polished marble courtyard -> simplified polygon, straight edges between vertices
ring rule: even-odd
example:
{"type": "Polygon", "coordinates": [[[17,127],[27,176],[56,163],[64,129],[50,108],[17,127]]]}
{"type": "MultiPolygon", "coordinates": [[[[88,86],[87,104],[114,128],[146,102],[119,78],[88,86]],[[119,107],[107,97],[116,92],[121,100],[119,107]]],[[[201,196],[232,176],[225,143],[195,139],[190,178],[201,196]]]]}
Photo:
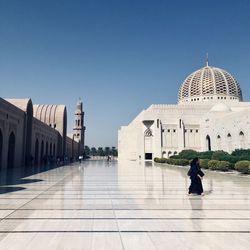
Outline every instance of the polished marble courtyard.
{"type": "Polygon", "coordinates": [[[250,178],[228,174],[206,172],[203,184],[206,195],[203,197],[186,195],[189,181],[186,173],[188,169],[177,167],[164,167],[150,163],[141,163],[129,161],[119,162],[93,161],[89,160],[83,163],[31,172],[1,172],[0,201],[0,249],[115,249],[173,249],[177,250],[192,249],[230,249],[235,250],[250,249],[250,178]]]}

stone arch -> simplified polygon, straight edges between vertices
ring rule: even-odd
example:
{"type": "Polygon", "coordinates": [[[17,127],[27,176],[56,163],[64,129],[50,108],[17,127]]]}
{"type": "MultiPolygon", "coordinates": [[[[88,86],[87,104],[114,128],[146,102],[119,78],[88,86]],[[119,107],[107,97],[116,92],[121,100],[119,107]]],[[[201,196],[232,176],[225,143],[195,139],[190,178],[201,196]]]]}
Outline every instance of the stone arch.
{"type": "Polygon", "coordinates": [[[170,151],[168,151],[168,157],[173,153],[170,151]]]}
{"type": "MultiPolygon", "coordinates": [[[[9,102],[24,112],[24,115],[22,119],[23,121],[23,126],[22,139],[24,143],[22,146],[22,152],[20,152],[24,158],[24,164],[27,166],[32,165],[33,157],[31,154],[32,144],[32,130],[33,124],[32,126],[33,118],[33,104],[31,99],[5,99],[9,102]]],[[[18,122],[19,124],[19,119],[18,122]]]]}
{"type": "Polygon", "coordinates": [[[49,151],[48,146],[48,141],[46,142],[45,151],[45,155],[47,158],[48,154],[48,149],[49,151]]]}
{"type": "Polygon", "coordinates": [[[49,151],[48,141],[46,141],[45,148],[44,162],[45,166],[47,164],[48,156],[48,149],[49,151]]]}
{"type": "Polygon", "coordinates": [[[166,155],[166,151],[163,151],[162,153],[162,157],[164,157],[166,155]]]}
{"type": "Polygon", "coordinates": [[[62,141],[63,145],[62,146],[62,151],[64,157],[66,154],[66,145],[67,129],[67,111],[65,105],[63,108],[63,136],[62,141]]]}
{"type": "Polygon", "coordinates": [[[53,145],[53,156],[55,157],[56,156],[56,152],[55,143],[53,145]]]}
{"type": "Polygon", "coordinates": [[[58,137],[57,146],[57,154],[60,156],[64,156],[66,151],[66,142],[67,122],[67,113],[66,106],[62,105],[33,105],[34,113],[34,117],[35,117],[48,125],[50,124],[59,132],[60,136],[58,137]]]}
{"type": "Polygon", "coordinates": [[[38,139],[36,139],[35,146],[35,155],[34,164],[37,165],[38,165],[39,161],[39,143],[38,139]]]}
{"type": "Polygon", "coordinates": [[[11,132],[9,136],[8,145],[8,153],[7,164],[8,168],[12,168],[14,167],[15,153],[15,144],[16,140],[14,132],[11,132]]]}
{"type": "Polygon", "coordinates": [[[33,112],[33,105],[31,100],[29,99],[28,103],[27,101],[26,114],[26,154],[25,156],[26,166],[28,166],[32,164],[32,157],[34,156],[31,156],[32,138],[32,130],[33,112]]]}
{"type": "Polygon", "coordinates": [[[207,135],[206,138],[206,145],[207,147],[206,146],[207,151],[211,151],[211,139],[209,135],[207,135]]]}
{"type": "Polygon", "coordinates": [[[44,142],[43,139],[41,143],[40,156],[40,163],[43,163],[44,151],[44,142]]]}
{"type": "Polygon", "coordinates": [[[52,142],[50,142],[49,153],[50,156],[52,156],[52,142]]]}
{"type": "Polygon", "coordinates": [[[0,128],[0,170],[2,166],[2,157],[3,143],[3,138],[2,131],[0,128]]]}

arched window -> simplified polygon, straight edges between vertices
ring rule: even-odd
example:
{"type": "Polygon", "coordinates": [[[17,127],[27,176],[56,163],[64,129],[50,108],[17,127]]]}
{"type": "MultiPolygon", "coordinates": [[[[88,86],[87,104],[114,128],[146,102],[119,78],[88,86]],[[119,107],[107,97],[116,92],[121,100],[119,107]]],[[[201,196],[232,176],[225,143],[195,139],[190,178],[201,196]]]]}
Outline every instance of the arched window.
{"type": "Polygon", "coordinates": [[[163,151],[162,153],[162,157],[164,157],[166,153],[166,151],[163,151]]]}
{"type": "Polygon", "coordinates": [[[228,152],[232,152],[232,138],[231,133],[228,133],[227,135],[227,139],[228,143],[227,141],[228,148],[228,152]]]}
{"type": "Polygon", "coordinates": [[[145,133],[145,137],[151,137],[152,135],[152,131],[149,127],[145,132],[144,135],[145,133]]]}
{"type": "Polygon", "coordinates": [[[211,151],[211,140],[209,135],[206,136],[206,137],[207,151],[211,151]]]}
{"type": "Polygon", "coordinates": [[[168,151],[168,156],[169,156],[173,153],[171,151],[168,151]]]}
{"type": "Polygon", "coordinates": [[[36,139],[35,146],[35,157],[34,164],[37,165],[38,165],[39,150],[39,143],[38,139],[36,139]]]}
{"type": "Polygon", "coordinates": [[[221,150],[221,136],[219,135],[217,135],[217,150],[221,150]]]}
{"type": "Polygon", "coordinates": [[[3,141],[3,137],[1,129],[0,130],[0,170],[2,166],[2,155],[3,141]]]}
{"type": "Polygon", "coordinates": [[[14,166],[15,150],[15,136],[13,132],[12,131],[9,137],[8,146],[8,157],[7,162],[8,164],[8,168],[13,168],[14,166]]]}
{"type": "Polygon", "coordinates": [[[174,151],[174,155],[178,154],[177,153],[177,151],[174,151]]]}
{"type": "Polygon", "coordinates": [[[243,148],[241,149],[245,148],[245,139],[244,134],[241,130],[239,134],[240,144],[240,148],[243,148]]]}

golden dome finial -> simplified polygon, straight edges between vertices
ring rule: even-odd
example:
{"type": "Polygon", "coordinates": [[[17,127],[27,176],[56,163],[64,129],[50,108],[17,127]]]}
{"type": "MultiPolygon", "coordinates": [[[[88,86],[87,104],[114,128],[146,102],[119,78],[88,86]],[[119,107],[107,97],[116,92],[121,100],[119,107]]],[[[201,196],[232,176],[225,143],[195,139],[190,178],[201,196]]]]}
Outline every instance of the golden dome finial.
{"type": "Polygon", "coordinates": [[[206,67],[210,66],[209,65],[209,62],[208,53],[206,53],[206,67]]]}

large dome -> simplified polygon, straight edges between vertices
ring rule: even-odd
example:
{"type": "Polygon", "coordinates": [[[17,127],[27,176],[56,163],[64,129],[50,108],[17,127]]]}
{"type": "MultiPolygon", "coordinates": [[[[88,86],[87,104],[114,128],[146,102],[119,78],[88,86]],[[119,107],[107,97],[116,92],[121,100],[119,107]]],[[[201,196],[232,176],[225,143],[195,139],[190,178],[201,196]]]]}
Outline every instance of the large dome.
{"type": "Polygon", "coordinates": [[[178,101],[180,103],[194,102],[218,100],[242,101],[242,94],[240,86],[236,79],[232,75],[226,71],[222,69],[209,66],[207,62],[206,66],[194,72],[187,77],[183,83],[179,90],[178,101]]]}

